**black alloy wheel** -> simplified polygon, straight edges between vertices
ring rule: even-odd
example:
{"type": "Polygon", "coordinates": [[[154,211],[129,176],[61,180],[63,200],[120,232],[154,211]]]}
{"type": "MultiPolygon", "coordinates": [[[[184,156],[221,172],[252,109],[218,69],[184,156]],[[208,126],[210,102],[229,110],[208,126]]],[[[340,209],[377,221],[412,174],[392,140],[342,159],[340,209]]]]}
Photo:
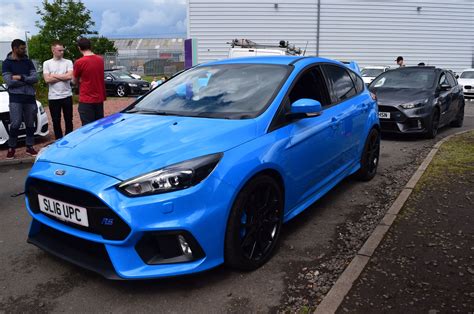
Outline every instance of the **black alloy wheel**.
{"type": "Polygon", "coordinates": [[[361,167],[355,174],[356,178],[362,181],[368,181],[375,177],[379,161],[380,149],[380,132],[374,128],[370,132],[367,138],[361,158],[361,167]]]}
{"type": "Polygon", "coordinates": [[[459,109],[457,114],[455,118],[451,123],[451,126],[454,127],[461,127],[463,126],[464,114],[465,103],[464,100],[460,108],[459,109]]]}
{"type": "Polygon", "coordinates": [[[126,87],[123,85],[118,85],[116,89],[116,95],[119,97],[125,97],[127,93],[126,91],[126,87]]]}
{"type": "Polygon", "coordinates": [[[239,193],[235,201],[230,214],[227,227],[225,241],[225,263],[229,266],[237,269],[246,270],[253,270],[263,265],[271,256],[277,244],[282,224],[284,203],[282,190],[278,183],[271,176],[265,175],[261,175],[251,180],[239,193]]]}
{"type": "Polygon", "coordinates": [[[435,138],[438,132],[440,117],[439,111],[436,107],[433,111],[432,117],[426,135],[427,138],[431,139],[435,138]]]}

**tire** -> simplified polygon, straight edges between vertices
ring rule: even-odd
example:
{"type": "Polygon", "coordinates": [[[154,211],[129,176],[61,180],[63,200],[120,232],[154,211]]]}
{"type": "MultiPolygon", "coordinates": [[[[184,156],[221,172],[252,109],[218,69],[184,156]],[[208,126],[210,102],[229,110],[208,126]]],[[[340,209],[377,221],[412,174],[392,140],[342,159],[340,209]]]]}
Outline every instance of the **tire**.
{"type": "Polygon", "coordinates": [[[253,270],[258,268],[264,264],[269,260],[277,245],[279,237],[283,219],[284,200],[282,188],[271,176],[265,175],[261,175],[250,180],[239,193],[233,205],[229,216],[225,238],[225,264],[230,267],[241,270],[253,270]]]}
{"type": "Polygon", "coordinates": [[[433,139],[435,138],[438,132],[439,123],[440,117],[439,111],[436,107],[433,111],[433,112],[426,134],[425,133],[426,138],[433,139]]]}
{"type": "Polygon", "coordinates": [[[123,85],[118,85],[116,89],[116,95],[119,97],[125,97],[127,94],[126,87],[123,85]]]}
{"type": "Polygon", "coordinates": [[[355,174],[355,178],[361,181],[369,181],[375,177],[377,170],[379,160],[380,150],[380,133],[377,129],[373,128],[370,132],[366,140],[361,158],[361,167],[355,174]]]}
{"type": "Polygon", "coordinates": [[[459,109],[457,114],[455,118],[451,123],[450,125],[453,127],[461,127],[463,126],[464,114],[464,109],[465,105],[464,100],[460,108],[459,109]]]}

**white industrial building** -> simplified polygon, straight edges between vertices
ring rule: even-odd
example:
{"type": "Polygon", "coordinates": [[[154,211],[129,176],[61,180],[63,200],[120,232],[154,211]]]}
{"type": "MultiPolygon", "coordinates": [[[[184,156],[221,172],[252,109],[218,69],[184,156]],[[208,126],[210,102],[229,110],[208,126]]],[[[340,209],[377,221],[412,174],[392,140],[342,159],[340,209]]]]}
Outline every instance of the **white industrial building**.
{"type": "Polygon", "coordinates": [[[245,38],[261,44],[275,45],[281,40],[287,40],[303,49],[307,46],[306,55],[314,55],[342,60],[356,60],[361,66],[370,65],[388,65],[395,66],[395,58],[400,55],[404,57],[407,65],[415,65],[421,62],[458,71],[474,65],[474,0],[434,0],[424,1],[402,0],[391,1],[371,0],[366,1],[352,0],[254,0],[188,0],[188,38],[197,39],[198,63],[224,58],[228,56],[229,47],[226,43],[235,38],[245,38]]]}

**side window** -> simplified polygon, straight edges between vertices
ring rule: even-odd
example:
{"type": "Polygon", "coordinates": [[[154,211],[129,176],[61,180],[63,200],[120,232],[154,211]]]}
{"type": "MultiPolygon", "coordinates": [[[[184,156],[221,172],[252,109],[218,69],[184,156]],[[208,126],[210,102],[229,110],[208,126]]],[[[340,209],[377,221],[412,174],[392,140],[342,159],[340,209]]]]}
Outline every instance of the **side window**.
{"type": "Polygon", "coordinates": [[[295,84],[292,89],[289,95],[290,104],[300,99],[304,98],[308,98],[316,100],[320,102],[323,107],[329,105],[330,103],[325,82],[320,68],[316,67],[310,70],[306,70],[304,74],[300,76],[295,84]]]}
{"type": "Polygon", "coordinates": [[[332,88],[331,98],[333,103],[337,103],[344,100],[356,95],[356,90],[353,82],[348,72],[343,68],[339,66],[333,65],[323,65],[324,71],[329,82],[332,88]]]}
{"type": "Polygon", "coordinates": [[[357,94],[361,93],[364,89],[365,84],[364,83],[362,79],[363,78],[361,78],[353,72],[351,71],[349,71],[349,73],[354,83],[355,83],[356,91],[357,94]]]}
{"type": "Polygon", "coordinates": [[[441,75],[439,81],[439,85],[448,84],[449,86],[449,82],[448,81],[445,73],[441,73],[443,74],[441,75]]]}
{"type": "Polygon", "coordinates": [[[448,72],[445,74],[447,74],[447,78],[450,86],[453,87],[457,85],[457,82],[452,73],[448,72]]]}

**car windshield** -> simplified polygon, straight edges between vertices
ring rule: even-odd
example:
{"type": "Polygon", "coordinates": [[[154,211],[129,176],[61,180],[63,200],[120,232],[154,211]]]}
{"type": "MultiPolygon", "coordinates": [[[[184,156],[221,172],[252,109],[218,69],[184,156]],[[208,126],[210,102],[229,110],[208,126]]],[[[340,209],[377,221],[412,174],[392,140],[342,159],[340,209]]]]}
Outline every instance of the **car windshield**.
{"type": "Polygon", "coordinates": [[[116,78],[123,79],[134,79],[131,75],[125,72],[114,72],[113,74],[116,78]]]}
{"type": "Polygon", "coordinates": [[[470,79],[474,79],[474,71],[467,71],[463,72],[460,76],[460,78],[470,79]]]}
{"type": "Polygon", "coordinates": [[[418,89],[425,89],[430,88],[433,86],[435,79],[435,71],[432,69],[424,69],[414,68],[412,69],[404,69],[396,70],[385,72],[375,79],[370,85],[370,87],[375,88],[395,88],[418,89]]]}
{"type": "Polygon", "coordinates": [[[203,66],[186,71],[161,85],[152,92],[138,101],[135,106],[127,111],[131,113],[135,112],[142,113],[217,118],[236,119],[253,118],[263,111],[271,100],[288,74],[289,66],[264,64],[225,64],[221,65],[203,66]]]}
{"type": "Polygon", "coordinates": [[[383,73],[383,69],[371,69],[365,68],[361,70],[361,76],[366,77],[375,77],[382,73],[383,73]]]}

